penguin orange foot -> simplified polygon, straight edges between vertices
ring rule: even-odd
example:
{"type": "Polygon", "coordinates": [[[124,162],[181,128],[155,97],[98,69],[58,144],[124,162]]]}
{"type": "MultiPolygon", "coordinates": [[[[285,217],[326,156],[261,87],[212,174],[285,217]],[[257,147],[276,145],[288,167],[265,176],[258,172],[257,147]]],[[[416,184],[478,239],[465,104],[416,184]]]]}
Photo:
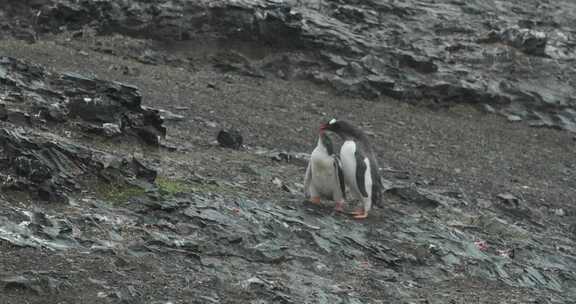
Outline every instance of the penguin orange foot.
{"type": "Polygon", "coordinates": [[[357,210],[349,214],[353,215],[353,218],[358,219],[366,219],[368,216],[368,212],[365,210],[357,210]]]}
{"type": "Polygon", "coordinates": [[[314,204],[320,204],[321,202],[321,198],[319,197],[311,197],[310,202],[314,204]]]}

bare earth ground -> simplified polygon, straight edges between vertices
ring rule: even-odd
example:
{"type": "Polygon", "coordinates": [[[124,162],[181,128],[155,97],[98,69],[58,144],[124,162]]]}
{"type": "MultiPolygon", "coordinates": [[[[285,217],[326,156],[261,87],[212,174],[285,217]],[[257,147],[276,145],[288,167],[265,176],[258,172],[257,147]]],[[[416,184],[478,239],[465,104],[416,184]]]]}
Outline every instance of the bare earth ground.
{"type": "MultiPolygon", "coordinates": [[[[309,153],[315,144],[316,131],[320,123],[333,117],[347,119],[369,132],[378,153],[385,178],[398,178],[469,195],[472,209],[479,200],[496,200],[496,195],[509,192],[520,198],[521,203],[541,212],[530,219],[518,219],[518,224],[537,231],[552,228],[568,232],[575,216],[576,174],[574,135],[564,131],[531,128],[521,123],[511,123],[499,116],[486,113],[466,103],[449,109],[432,109],[411,105],[407,102],[388,99],[369,101],[337,96],[329,89],[304,81],[287,81],[276,79],[261,79],[218,72],[208,63],[207,54],[215,50],[190,44],[178,46],[153,46],[177,55],[192,58],[192,67],[142,64],[131,57],[145,42],[121,36],[103,37],[69,41],[65,34],[31,44],[19,41],[1,41],[0,54],[27,60],[61,72],[70,71],[133,84],[142,90],[144,105],[167,110],[185,116],[182,121],[166,122],[168,129],[166,143],[180,148],[174,152],[145,150],[141,147],[116,145],[104,147],[127,153],[141,153],[156,161],[161,175],[172,178],[190,179],[197,175],[216,180],[216,191],[240,193],[246,197],[285,202],[301,202],[300,187],[305,168],[303,163],[273,161],[268,157],[254,153],[260,149],[309,153]],[[244,135],[245,149],[238,151],[221,148],[215,144],[216,133],[223,127],[235,127],[244,135]],[[556,227],[538,226],[538,217],[557,217],[556,227]],[[91,50],[97,41],[118,53],[106,54],[91,50]],[[280,190],[271,181],[275,176],[296,192],[290,193],[280,190]],[[563,208],[565,216],[554,215],[554,209],[563,208]],[[124,68],[134,71],[134,75],[124,75],[124,68]]],[[[67,280],[77,282],[73,289],[52,298],[40,298],[24,294],[0,295],[1,303],[108,303],[108,299],[89,296],[97,281],[121,282],[124,278],[111,276],[110,268],[142,282],[138,293],[143,293],[143,299],[164,299],[180,303],[212,303],[205,299],[191,299],[191,289],[211,290],[219,282],[184,281],[175,273],[160,273],[155,266],[159,261],[133,260],[126,266],[120,257],[113,263],[103,255],[88,255],[80,252],[62,253],[16,248],[6,244],[0,247],[3,260],[0,264],[0,271],[22,269],[66,273],[67,280]]],[[[536,303],[530,291],[464,276],[449,282],[420,282],[421,304],[427,301],[443,303],[536,303]]],[[[375,209],[368,220],[363,222],[349,221],[350,225],[385,227],[386,217],[405,214],[392,196],[387,207],[375,209]]],[[[367,270],[364,292],[373,297],[380,292],[385,303],[387,291],[378,289],[382,286],[373,286],[367,270]]],[[[175,256],[174,263],[188,266],[192,274],[197,263],[175,256]]],[[[237,299],[226,299],[224,303],[244,303],[239,291],[237,299]]],[[[233,295],[234,286],[218,286],[233,295]]],[[[351,265],[351,272],[363,271],[351,265]]],[[[334,275],[346,278],[346,272],[334,275]]]]}

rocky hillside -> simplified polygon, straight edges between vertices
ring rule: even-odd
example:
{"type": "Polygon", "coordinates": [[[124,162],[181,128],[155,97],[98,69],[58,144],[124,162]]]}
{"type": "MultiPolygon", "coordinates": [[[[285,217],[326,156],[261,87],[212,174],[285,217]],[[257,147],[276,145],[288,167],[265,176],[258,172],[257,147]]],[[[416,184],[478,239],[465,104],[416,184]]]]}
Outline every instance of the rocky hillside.
{"type": "Polygon", "coordinates": [[[574,75],[576,5],[568,1],[445,1],[323,0],[314,1],[232,0],[212,1],[170,0],[80,0],[9,0],[0,6],[0,252],[0,303],[573,303],[576,296],[576,195],[574,75]],[[332,117],[346,118],[366,131],[374,142],[386,188],[383,205],[376,207],[365,222],[335,213],[331,201],[317,207],[303,201],[302,184],[307,158],[315,143],[318,124],[332,117]]]}

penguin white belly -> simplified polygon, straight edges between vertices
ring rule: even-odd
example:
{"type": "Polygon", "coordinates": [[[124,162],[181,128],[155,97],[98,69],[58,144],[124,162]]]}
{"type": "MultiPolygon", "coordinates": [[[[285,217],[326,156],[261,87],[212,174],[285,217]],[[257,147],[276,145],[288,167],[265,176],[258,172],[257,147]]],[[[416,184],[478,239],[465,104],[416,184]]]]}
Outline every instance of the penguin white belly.
{"type": "Polygon", "coordinates": [[[357,167],[355,154],[356,150],[356,144],[353,140],[349,140],[344,142],[341,148],[340,153],[340,157],[342,164],[343,173],[346,184],[349,186],[353,193],[357,198],[361,197],[356,178],[356,167],[357,167]]]}
{"type": "Polygon", "coordinates": [[[324,153],[320,153],[314,150],[311,156],[312,168],[311,175],[312,173],[312,181],[314,188],[318,191],[321,196],[331,198],[334,193],[336,187],[338,187],[336,180],[336,175],[337,173],[334,166],[334,159],[330,156],[324,153]]]}

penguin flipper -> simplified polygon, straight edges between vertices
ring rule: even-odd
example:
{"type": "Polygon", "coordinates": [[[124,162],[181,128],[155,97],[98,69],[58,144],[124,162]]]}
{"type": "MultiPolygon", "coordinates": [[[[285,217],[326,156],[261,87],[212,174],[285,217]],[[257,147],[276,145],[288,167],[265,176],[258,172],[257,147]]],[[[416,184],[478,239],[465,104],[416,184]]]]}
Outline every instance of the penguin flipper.
{"type": "Polygon", "coordinates": [[[334,165],[336,173],[336,181],[339,187],[342,194],[342,198],[346,200],[344,174],[342,169],[342,165],[340,160],[338,156],[334,156],[334,165]]]}
{"type": "Polygon", "coordinates": [[[311,176],[312,172],[311,167],[311,160],[308,164],[305,175],[304,182],[304,195],[306,198],[310,197],[311,176]]]}
{"type": "Polygon", "coordinates": [[[357,186],[359,190],[361,195],[364,197],[368,197],[368,192],[366,188],[365,178],[365,174],[367,169],[367,166],[365,162],[366,157],[360,151],[356,150],[355,152],[356,164],[356,178],[357,186]]]}

